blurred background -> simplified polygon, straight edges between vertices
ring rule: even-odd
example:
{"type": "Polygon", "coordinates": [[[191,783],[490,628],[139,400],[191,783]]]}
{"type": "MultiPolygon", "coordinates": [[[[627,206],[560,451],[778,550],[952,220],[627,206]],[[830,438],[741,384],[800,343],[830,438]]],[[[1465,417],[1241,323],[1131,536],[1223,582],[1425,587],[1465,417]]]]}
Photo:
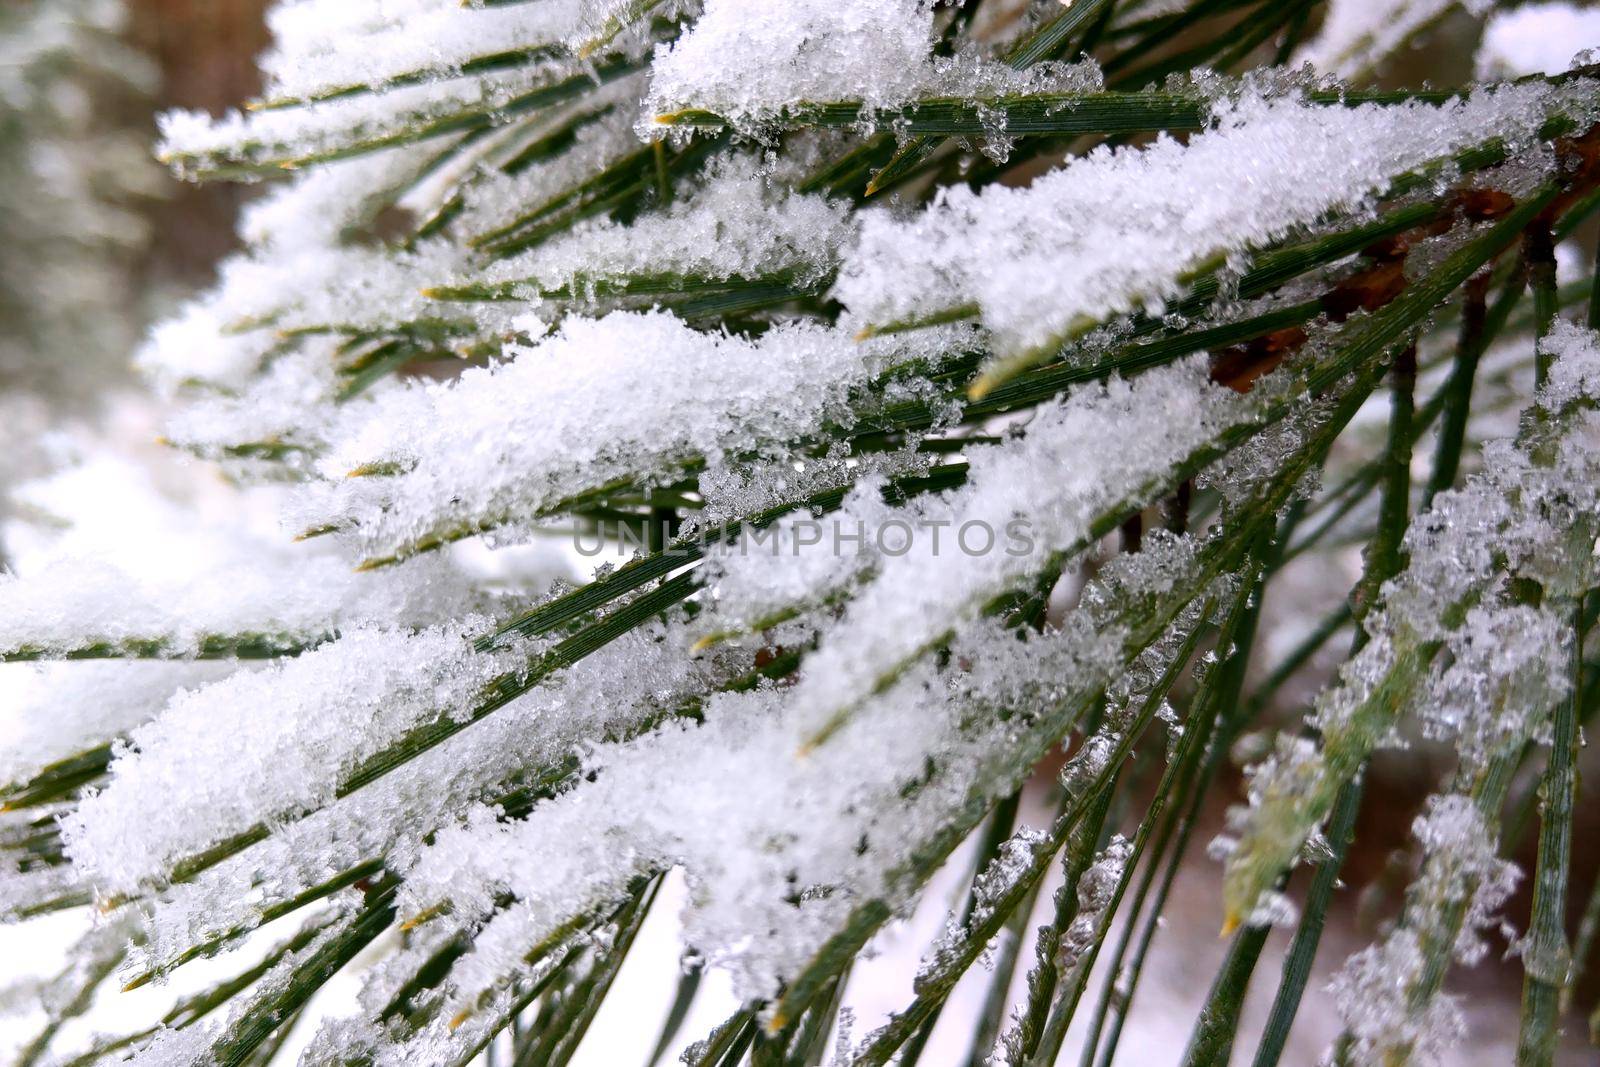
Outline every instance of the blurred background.
{"type": "MultiPolygon", "coordinates": [[[[153,127],[153,113],[170,107],[193,108],[219,113],[253,96],[260,86],[254,60],[269,42],[262,15],[269,0],[126,0],[129,11],[128,40],[153,61],[159,75],[145,122],[153,127]]],[[[190,288],[207,282],[217,260],[236,246],[233,222],[239,204],[249,193],[249,186],[221,183],[200,186],[167,179],[166,196],[150,208],[156,238],[147,251],[146,276],[153,285],[190,288]]]]}

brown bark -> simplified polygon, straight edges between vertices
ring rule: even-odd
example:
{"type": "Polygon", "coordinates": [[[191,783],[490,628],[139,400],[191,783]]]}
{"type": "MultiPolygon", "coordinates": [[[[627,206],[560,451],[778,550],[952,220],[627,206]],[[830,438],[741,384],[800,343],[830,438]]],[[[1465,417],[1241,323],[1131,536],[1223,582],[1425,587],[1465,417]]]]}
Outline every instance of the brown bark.
{"type": "MultiPolygon", "coordinates": [[[[269,42],[262,15],[267,0],[128,0],[131,42],[158,64],[161,80],[151,109],[156,112],[175,107],[203,109],[218,114],[247,100],[258,91],[260,83],[255,61],[269,42]]],[[[151,209],[157,238],[146,265],[154,278],[190,286],[204,283],[218,259],[238,246],[233,223],[241,202],[251,193],[249,187],[223,183],[201,186],[172,183],[171,196],[151,209]]]]}

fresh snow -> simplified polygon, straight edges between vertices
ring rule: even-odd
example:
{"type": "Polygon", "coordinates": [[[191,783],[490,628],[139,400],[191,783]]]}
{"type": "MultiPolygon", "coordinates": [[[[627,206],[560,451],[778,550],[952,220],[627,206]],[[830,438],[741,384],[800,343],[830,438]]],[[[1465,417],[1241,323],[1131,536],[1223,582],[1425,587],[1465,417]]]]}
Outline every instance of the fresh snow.
{"type": "Polygon", "coordinates": [[[1480,91],[1450,104],[1327,106],[1253,91],[1213,104],[1212,127],[1183,143],[1164,135],[1145,148],[1101,148],[1050,172],[1023,189],[993,185],[976,194],[962,185],[941,192],[926,210],[906,217],[883,209],[864,213],[860,245],[845,261],[836,293],[862,325],[881,326],[927,317],[971,304],[1004,349],[1042,347],[1122,313],[1141,310],[1159,313],[1164,302],[1183,293],[1186,279],[1313,225],[1330,213],[1361,212],[1398,177],[1496,135],[1516,144],[1533,136],[1555,103],[1548,87],[1531,85],[1480,91]]]}
{"type": "Polygon", "coordinates": [[[941,333],[860,344],[840,330],[799,322],[781,324],[757,339],[698,332],[672,314],[616,312],[600,319],[568,318],[554,334],[527,345],[507,345],[509,361],[464,372],[450,383],[421,383],[383,395],[336,439],[319,467],[328,480],[325,492],[308,498],[305,526],[352,525],[364,550],[374,556],[406,555],[437,540],[450,540],[484,529],[514,529],[567,509],[580,494],[615,483],[668,484],[699,463],[741,452],[782,451],[824,421],[851,422],[850,394],[884,369],[917,356],[935,357],[947,349],[950,338],[941,333]],[[370,476],[345,477],[369,468],[381,471],[370,476]]]}

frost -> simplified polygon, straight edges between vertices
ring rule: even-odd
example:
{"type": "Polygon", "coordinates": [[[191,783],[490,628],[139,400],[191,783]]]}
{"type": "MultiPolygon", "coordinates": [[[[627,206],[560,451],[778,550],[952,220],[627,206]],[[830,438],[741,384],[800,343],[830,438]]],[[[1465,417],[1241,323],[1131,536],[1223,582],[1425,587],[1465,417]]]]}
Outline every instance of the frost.
{"type": "Polygon", "coordinates": [[[973,931],[980,930],[994,919],[1006,896],[1016,889],[1031,872],[1049,841],[1048,835],[1036,829],[1024,826],[1001,844],[998,852],[975,878],[971,891],[968,916],[960,924],[950,915],[943,931],[933,944],[914,981],[914,986],[919,986],[929,977],[955,959],[973,931]]]}
{"type": "Polygon", "coordinates": [[[1466,1036],[1466,1024],[1457,1000],[1447,995],[1436,996],[1421,1011],[1409,1011],[1396,1002],[1396,989],[1403,989],[1406,980],[1419,974],[1424,962],[1416,932],[1401,928],[1380,943],[1350,957],[1329,987],[1345,1024],[1354,1037],[1356,1047],[1371,1055],[1385,1048],[1406,1049],[1419,1064],[1440,1064],[1446,1051],[1466,1036]]]}
{"type": "Polygon", "coordinates": [[[1600,338],[1593,332],[1558,316],[1551,325],[1550,332],[1540,341],[1540,348],[1551,360],[1549,373],[1538,397],[1538,402],[1546,411],[1557,413],[1579,402],[1600,397],[1600,338]]]}
{"type": "MultiPolygon", "coordinates": [[[[1251,498],[1291,456],[1301,451],[1321,426],[1325,425],[1334,405],[1332,401],[1317,402],[1308,400],[1300,403],[1289,416],[1269,427],[1223,457],[1196,478],[1196,487],[1216,489],[1227,502],[1236,505],[1251,498]]],[[[1317,487],[1313,478],[1312,483],[1298,486],[1298,496],[1306,500],[1314,494],[1317,487]]]]}
{"type": "Polygon", "coordinates": [[[1294,929],[1299,919],[1299,910],[1290,898],[1280,893],[1269,893],[1264,895],[1248,918],[1248,924],[1254,926],[1269,926],[1294,929]]]}
{"type": "Polygon", "coordinates": [[[1329,987],[1353,1040],[1352,1057],[1355,1062],[1376,1062],[1408,1052],[1420,1063],[1439,1064],[1447,1050],[1465,1035],[1463,1020],[1453,998],[1418,992],[1430,954],[1436,951],[1468,967],[1480,961],[1488,947],[1481,935],[1518,884],[1519,871],[1496,854],[1496,838],[1472,799],[1458,794],[1431,797],[1426,810],[1413,824],[1413,833],[1425,853],[1422,874],[1408,890],[1403,924],[1380,943],[1351,956],[1329,987]]]}
{"type": "Polygon", "coordinates": [[[1395,726],[1405,713],[1416,714],[1431,734],[1451,737],[1468,771],[1543,734],[1553,704],[1566,691],[1570,628],[1548,610],[1521,605],[1511,585],[1513,576],[1538,583],[1546,597],[1576,597],[1594,581],[1594,516],[1600,506],[1600,474],[1594,442],[1600,427],[1593,407],[1600,396],[1600,349],[1592,332],[1560,323],[1546,342],[1554,363],[1518,438],[1485,444],[1482,469],[1460,489],[1440,493],[1405,533],[1406,568],[1382,588],[1380,601],[1362,622],[1371,640],[1339,670],[1338,683],[1321,692],[1307,720],[1323,735],[1322,745],[1281,736],[1274,753],[1249,771],[1248,805],[1229,812],[1228,875],[1233,906],[1247,909],[1280,867],[1291,863],[1328,810],[1341,779],[1333,761],[1344,763],[1346,776],[1376,746],[1396,743],[1395,726]],[[1451,653],[1448,665],[1430,673],[1427,667],[1442,648],[1451,653]]]}
{"type": "Polygon", "coordinates": [[[1028,866],[1034,854],[1045,839],[1043,832],[1029,827],[1024,827],[1002,844],[999,853],[980,875],[973,888],[974,906],[972,921],[974,925],[983,925],[993,916],[995,907],[1004,894],[1014,887],[1028,866]]]}
{"type": "Polygon", "coordinates": [[[1432,736],[1454,739],[1464,760],[1479,766],[1490,756],[1528,739],[1546,740],[1544,726],[1550,710],[1569,688],[1565,668],[1570,660],[1570,622],[1547,609],[1517,606],[1488,609],[1479,607],[1469,610],[1463,623],[1446,641],[1452,662],[1429,685],[1422,712],[1423,729],[1432,736]]]}

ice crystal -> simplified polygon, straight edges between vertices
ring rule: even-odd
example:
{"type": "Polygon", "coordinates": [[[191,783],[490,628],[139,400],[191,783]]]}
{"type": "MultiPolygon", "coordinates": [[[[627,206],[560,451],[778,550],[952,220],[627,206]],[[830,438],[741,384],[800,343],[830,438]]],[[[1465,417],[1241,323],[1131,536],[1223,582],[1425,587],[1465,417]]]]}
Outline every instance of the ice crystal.
{"type": "Polygon", "coordinates": [[[1517,885],[1519,871],[1495,853],[1495,838],[1472,799],[1459,794],[1432,797],[1425,812],[1413,823],[1413,833],[1424,852],[1423,872],[1408,892],[1404,923],[1381,942],[1352,956],[1329,986],[1354,1041],[1351,1052],[1357,1061],[1368,1062],[1408,1053],[1422,1063],[1440,1063],[1445,1052],[1466,1033],[1459,1008],[1451,996],[1428,996],[1418,991],[1431,951],[1442,951],[1445,957],[1469,966],[1479,961],[1488,949],[1482,934],[1517,885]]]}
{"type": "Polygon", "coordinates": [[[1281,737],[1275,752],[1250,771],[1249,806],[1230,812],[1230,831],[1242,841],[1228,853],[1229,875],[1239,907],[1250,907],[1274,867],[1289,863],[1331,805],[1339,764],[1362,758],[1376,746],[1392,742],[1401,713],[1414,709],[1433,732],[1451,737],[1469,768],[1541,734],[1554,702],[1565,692],[1566,626],[1548,612],[1517,603],[1511,576],[1538,583],[1547,596],[1573,596],[1593,579],[1595,530],[1591,522],[1600,478],[1592,448],[1600,355],[1593,332],[1562,323],[1544,343],[1553,361],[1547,384],[1536,397],[1537,418],[1520,437],[1484,446],[1484,469],[1459,490],[1439,494],[1430,510],[1415,517],[1405,537],[1407,568],[1383,587],[1381,601],[1363,622],[1372,640],[1340,668],[1338,684],[1322,691],[1308,720],[1322,734],[1322,744],[1281,737]],[[1428,665],[1443,647],[1452,653],[1448,666],[1426,679],[1428,665]]]}

